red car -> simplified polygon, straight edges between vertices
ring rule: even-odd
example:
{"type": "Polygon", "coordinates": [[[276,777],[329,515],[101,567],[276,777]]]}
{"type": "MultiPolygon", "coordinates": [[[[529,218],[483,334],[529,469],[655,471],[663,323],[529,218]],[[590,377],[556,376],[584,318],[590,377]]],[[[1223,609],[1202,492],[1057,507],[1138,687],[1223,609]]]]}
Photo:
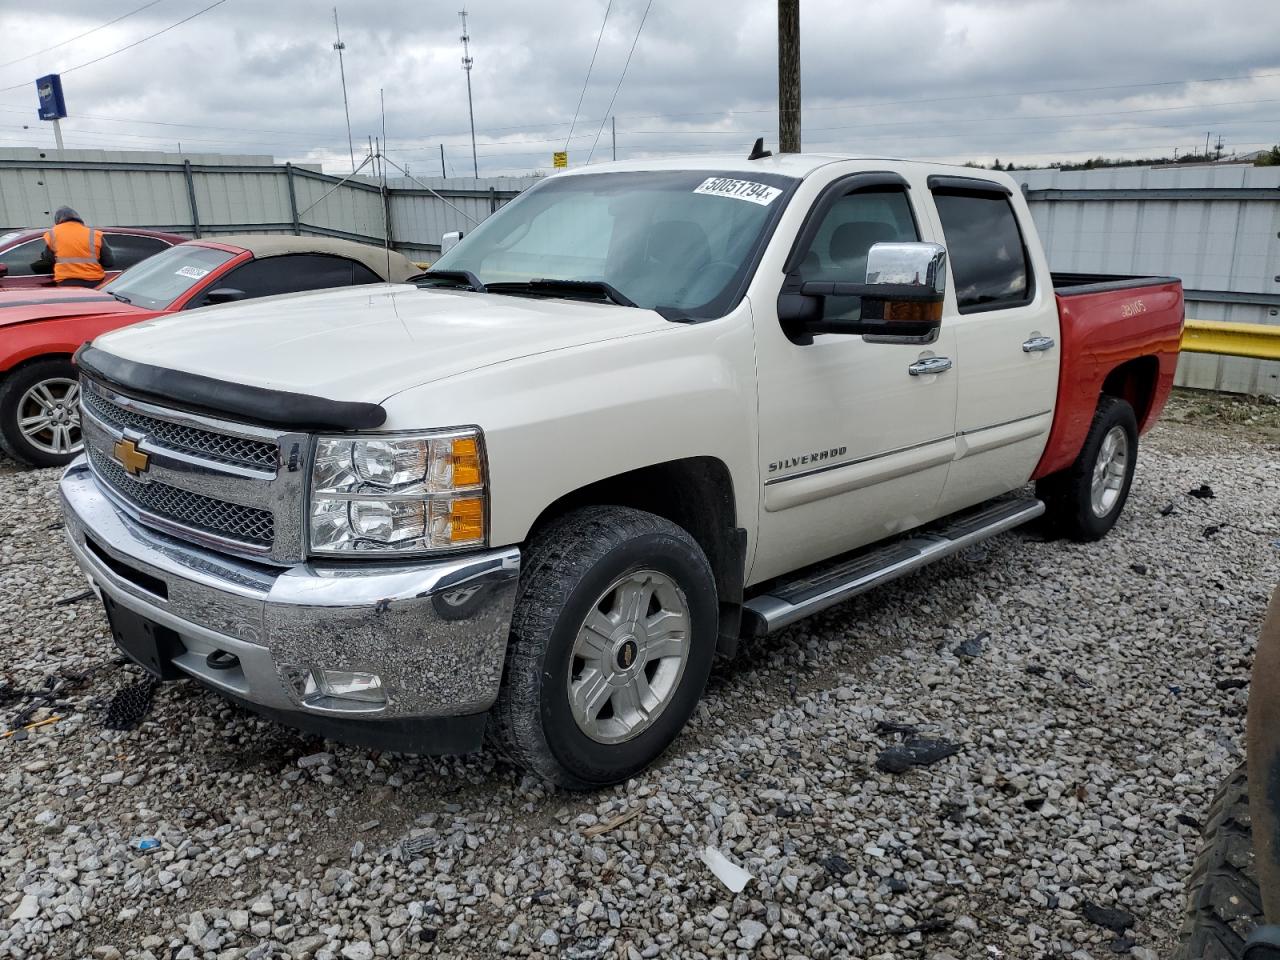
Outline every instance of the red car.
{"type": "Polygon", "coordinates": [[[164,314],[243,299],[353,285],[403,281],[422,271],[401,254],[341,239],[268,235],[242,235],[184,242],[143,261],[99,288],[64,288],[0,291],[0,449],[34,467],[67,464],[81,449],[78,402],[78,374],[70,358],[81,345],[106,332],[164,314]]]}
{"type": "MultiPolygon", "coordinates": [[[[39,258],[44,246],[43,235],[47,228],[15,231],[0,235],[0,291],[54,286],[52,274],[37,274],[32,272],[31,264],[39,258]]],[[[121,272],[148,258],[188,239],[180,235],[145,229],[107,227],[100,230],[114,257],[114,267],[104,276],[104,282],[112,280],[121,272]]]]}

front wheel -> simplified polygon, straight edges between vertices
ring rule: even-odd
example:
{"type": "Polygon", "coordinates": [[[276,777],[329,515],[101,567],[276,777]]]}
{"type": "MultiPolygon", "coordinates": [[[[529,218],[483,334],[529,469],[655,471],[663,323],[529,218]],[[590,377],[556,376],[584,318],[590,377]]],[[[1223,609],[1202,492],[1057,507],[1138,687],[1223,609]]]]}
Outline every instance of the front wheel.
{"type": "Polygon", "coordinates": [[[578,509],[552,522],[535,535],[526,551],[492,733],[498,747],[518,764],[559,786],[590,790],[626,780],[652,763],[679,733],[694,710],[710,672],[718,629],[718,601],[713,573],[704,552],[686,531],[659,516],[628,508],[599,506],[578,509]]]}
{"type": "Polygon", "coordinates": [[[1046,519],[1051,527],[1077,541],[1096,541],[1106,535],[1117,522],[1127,500],[1135,470],[1138,448],[1137,422],[1133,409],[1127,401],[1113,396],[1103,396],[1099,402],[1092,422],[1076,461],[1064,470],[1040,480],[1036,488],[1037,495],[1046,503],[1046,519]]]}
{"type": "Polygon", "coordinates": [[[10,373],[0,384],[0,446],[15,459],[32,466],[41,467],[60,466],[69,463],[82,448],[80,421],[78,371],[68,359],[49,359],[35,362],[10,373]]]}

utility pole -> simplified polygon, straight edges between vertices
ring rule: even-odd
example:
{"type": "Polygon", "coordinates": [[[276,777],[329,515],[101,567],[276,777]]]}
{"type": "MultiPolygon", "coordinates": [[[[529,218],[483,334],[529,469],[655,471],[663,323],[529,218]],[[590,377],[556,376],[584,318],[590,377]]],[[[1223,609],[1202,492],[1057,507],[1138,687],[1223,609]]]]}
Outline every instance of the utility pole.
{"type": "Polygon", "coordinates": [[[344,107],[348,137],[350,158],[353,174],[355,170],[354,151],[351,128],[347,90],[345,80],[345,72],[343,56],[345,44],[341,41],[337,7],[333,7],[336,40],[332,48],[338,52],[344,107]]]}
{"type": "Polygon", "coordinates": [[[611,116],[612,157],[615,162],[617,159],[616,123],[616,116],[611,116]]]}
{"type": "Polygon", "coordinates": [[[779,120],[779,153],[799,153],[801,148],[801,78],[800,55],[800,19],[799,0],[778,0],[778,98],[779,120]]]}
{"type": "Polygon", "coordinates": [[[462,22],[462,34],[461,39],[464,49],[462,60],[462,66],[466,75],[467,92],[473,159],[473,176],[478,180],[478,163],[476,151],[473,105],[470,75],[473,64],[473,59],[469,53],[469,36],[466,23],[467,13],[464,8],[459,14],[462,22]]]}
{"type": "Polygon", "coordinates": [[[441,173],[441,177],[447,177],[447,172],[445,162],[445,148],[443,142],[440,145],[441,173]]]}
{"type": "Polygon", "coordinates": [[[1215,160],[1221,160],[1224,144],[1222,135],[1219,135],[1216,142],[1215,149],[1216,155],[1215,160]]]}
{"type": "Polygon", "coordinates": [[[1210,132],[1206,132],[1204,155],[1205,160],[1207,161],[1209,156],[1209,148],[1210,132]]]}

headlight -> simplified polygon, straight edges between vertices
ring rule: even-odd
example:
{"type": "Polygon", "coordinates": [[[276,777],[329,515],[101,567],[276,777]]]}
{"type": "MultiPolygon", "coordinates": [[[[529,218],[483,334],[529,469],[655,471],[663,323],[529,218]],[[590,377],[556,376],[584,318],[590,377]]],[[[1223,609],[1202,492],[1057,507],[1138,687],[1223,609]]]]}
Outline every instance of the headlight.
{"type": "Polygon", "coordinates": [[[479,430],[472,429],[412,436],[366,437],[319,437],[312,469],[310,513],[310,550],[316,554],[387,553],[419,553],[483,545],[486,540],[486,478],[479,430]]]}

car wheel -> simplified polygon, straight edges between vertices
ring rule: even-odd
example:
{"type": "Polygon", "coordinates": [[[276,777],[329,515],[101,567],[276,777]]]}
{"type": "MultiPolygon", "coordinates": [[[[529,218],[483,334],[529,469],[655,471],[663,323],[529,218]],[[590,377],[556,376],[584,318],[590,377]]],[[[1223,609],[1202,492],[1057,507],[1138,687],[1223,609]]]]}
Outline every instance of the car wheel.
{"type": "Polygon", "coordinates": [[[652,763],[675,739],[694,710],[710,673],[718,627],[718,602],[713,571],[701,548],[686,531],[659,516],[628,508],[601,506],[578,509],[552,522],[535,535],[526,550],[507,651],[504,675],[491,730],[496,745],[513,761],[553,783],[572,789],[592,789],[624,781],[652,763]]]}
{"type": "Polygon", "coordinates": [[[1072,466],[1037,482],[1036,493],[1046,504],[1046,519],[1052,528],[1077,541],[1095,541],[1106,535],[1117,522],[1127,500],[1135,469],[1138,450],[1137,424],[1133,409],[1126,400],[1104,395],[1100,400],[1080,453],[1072,466]]]}
{"type": "Polygon", "coordinates": [[[14,458],[29,465],[40,467],[60,466],[69,463],[82,449],[79,400],[80,388],[77,368],[68,360],[50,359],[36,362],[13,371],[0,384],[0,446],[14,458]]]}
{"type": "Polygon", "coordinates": [[[1230,775],[1220,788],[1209,810],[1200,846],[1188,883],[1186,911],[1173,960],[1240,960],[1244,955],[1245,942],[1256,927],[1264,923],[1261,897],[1256,874],[1248,799],[1247,771],[1244,764],[1230,775]]]}

